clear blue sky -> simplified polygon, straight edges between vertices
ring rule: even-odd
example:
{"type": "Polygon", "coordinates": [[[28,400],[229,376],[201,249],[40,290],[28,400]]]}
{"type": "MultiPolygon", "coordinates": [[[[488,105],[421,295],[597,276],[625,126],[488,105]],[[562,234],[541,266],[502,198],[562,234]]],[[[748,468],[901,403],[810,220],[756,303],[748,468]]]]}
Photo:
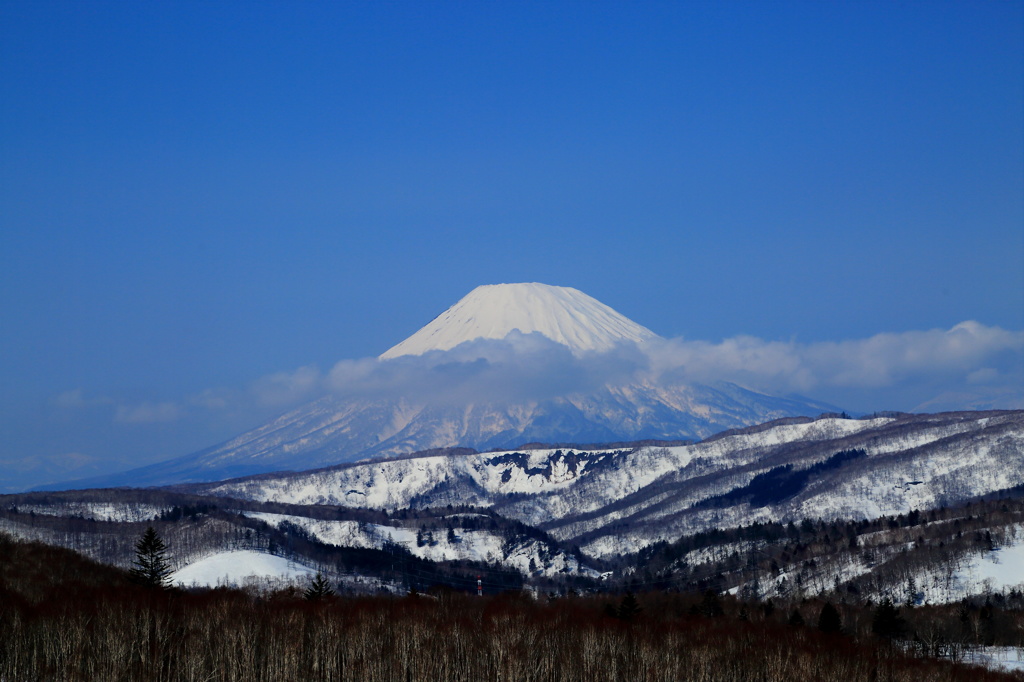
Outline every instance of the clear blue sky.
{"type": "Polygon", "coordinates": [[[139,462],[179,455],[252,426],[250,413],[188,420],[159,408],[214,389],[239,390],[274,372],[376,355],[410,334],[478,284],[529,280],[577,287],[664,336],[716,341],[740,335],[813,344],[919,330],[946,329],[965,320],[1014,331],[1024,330],[1024,4],[1017,2],[818,3],[376,2],[8,2],[0,4],[0,458],[27,470],[68,455],[93,462],[139,462]],[[157,419],[111,419],[125,405],[151,405],[157,419]],[[90,408],[74,416],[56,406],[62,401],[90,408]]]}

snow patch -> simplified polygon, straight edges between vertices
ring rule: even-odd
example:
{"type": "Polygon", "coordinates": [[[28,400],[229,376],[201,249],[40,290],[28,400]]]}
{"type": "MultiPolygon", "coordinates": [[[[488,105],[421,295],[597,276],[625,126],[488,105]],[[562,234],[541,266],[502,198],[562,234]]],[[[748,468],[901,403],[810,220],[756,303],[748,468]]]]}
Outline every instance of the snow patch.
{"type": "Polygon", "coordinates": [[[222,552],[208,556],[173,573],[170,577],[172,583],[184,586],[202,586],[206,587],[227,586],[240,586],[267,579],[295,582],[315,575],[316,571],[306,566],[279,556],[248,550],[222,552]]]}

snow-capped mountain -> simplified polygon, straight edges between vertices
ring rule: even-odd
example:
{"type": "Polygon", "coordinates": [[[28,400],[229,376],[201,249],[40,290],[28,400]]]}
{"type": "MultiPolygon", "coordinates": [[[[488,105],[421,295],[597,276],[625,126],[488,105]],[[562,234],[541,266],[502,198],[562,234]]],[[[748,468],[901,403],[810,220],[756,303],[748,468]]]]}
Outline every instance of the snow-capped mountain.
{"type": "Polygon", "coordinates": [[[509,449],[528,442],[600,443],[649,439],[679,440],[703,438],[720,431],[792,416],[812,416],[837,410],[833,406],[804,399],[769,396],[732,384],[700,385],[656,377],[645,370],[644,344],[659,339],[654,333],[576,289],[529,283],[480,286],[416,333],[375,359],[364,361],[356,377],[339,378],[334,392],[215,447],[112,477],[76,482],[77,486],[148,485],[214,480],[274,471],[307,469],[367,458],[400,455],[435,448],[509,449]]]}
{"type": "Polygon", "coordinates": [[[477,339],[504,339],[515,330],[523,334],[537,333],[568,348],[576,354],[592,351],[605,351],[622,342],[638,343],[657,337],[652,331],[630,320],[604,304],[576,289],[535,283],[480,285],[410,337],[380,355],[381,360],[408,355],[420,355],[434,350],[444,351],[477,339]]]}

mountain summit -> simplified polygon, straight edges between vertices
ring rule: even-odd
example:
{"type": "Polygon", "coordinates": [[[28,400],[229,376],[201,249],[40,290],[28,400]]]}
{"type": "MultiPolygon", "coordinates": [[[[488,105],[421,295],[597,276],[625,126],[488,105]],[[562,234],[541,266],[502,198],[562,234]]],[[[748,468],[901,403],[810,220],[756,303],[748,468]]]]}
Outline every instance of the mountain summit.
{"type": "Polygon", "coordinates": [[[524,334],[537,333],[569,348],[577,355],[590,351],[604,351],[621,342],[639,342],[658,337],[652,331],[630,320],[606,305],[574,288],[532,283],[480,285],[410,337],[380,355],[380,359],[449,350],[463,343],[478,339],[503,339],[516,330],[524,334]]]}

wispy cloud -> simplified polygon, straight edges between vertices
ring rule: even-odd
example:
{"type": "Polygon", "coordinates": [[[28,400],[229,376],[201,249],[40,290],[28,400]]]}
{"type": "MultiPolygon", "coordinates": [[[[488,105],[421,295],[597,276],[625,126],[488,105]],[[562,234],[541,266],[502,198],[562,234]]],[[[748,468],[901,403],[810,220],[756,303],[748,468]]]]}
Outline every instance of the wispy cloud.
{"type": "Polygon", "coordinates": [[[60,394],[52,400],[52,404],[61,410],[72,412],[80,412],[99,408],[111,415],[111,419],[116,423],[129,424],[164,423],[176,421],[183,416],[184,411],[181,405],[172,401],[150,401],[134,402],[120,401],[108,396],[87,395],[82,389],[73,389],[60,394]]]}
{"type": "Polygon", "coordinates": [[[134,424],[163,423],[177,421],[182,415],[181,408],[174,402],[162,402],[156,403],[145,402],[134,405],[118,405],[114,415],[114,422],[134,424]]]}
{"type": "Polygon", "coordinates": [[[855,409],[910,409],[941,404],[946,410],[961,403],[964,410],[978,405],[1012,407],[1024,404],[1024,333],[968,321],[947,329],[878,334],[864,339],[808,343],[739,336],[715,342],[657,338],[641,347],[624,345],[605,352],[577,355],[538,334],[513,334],[503,340],[478,340],[448,351],[384,360],[369,358],[340,361],[325,373],[311,365],[267,375],[245,387],[208,389],[177,402],[155,401],[132,403],[87,395],[80,389],[66,391],[52,401],[60,408],[72,410],[108,406],[114,422],[122,424],[156,424],[197,419],[232,418],[234,423],[259,420],[327,394],[368,399],[403,398],[415,402],[450,403],[536,400],[591,391],[607,384],[732,382],[777,396],[798,393],[855,409]]]}
{"type": "Polygon", "coordinates": [[[53,398],[52,403],[57,407],[63,409],[74,410],[99,406],[111,405],[113,401],[107,397],[97,396],[86,396],[84,391],[80,388],[69,390],[62,393],[53,398]]]}
{"type": "Polygon", "coordinates": [[[287,405],[296,401],[308,399],[323,388],[321,372],[314,366],[304,366],[290,372],[278,372],[264,377],[254,382],[251,388],[251,394],[260,404],[273,406],[278,405],[287,405]]]}
{"type": "Polygon", "coordinates": [[[607,352],[578,356],[536,334],[512,336],[504,340],[468,342],[450,352],[380,361],[372,359],[339,362],[325,377],[326,388],[340,395],[401,395],[417,400],[500,400],[521,397],[541,398],[589,390],[610,383],[650,382],[661,383],[709,383],[727,381],[774,394],[802,393],[832,401],[856,394],[859,402],[888,409],[899,403],[905,410],[941,392],[952,394],[970,385],[972,397],[991,393],[993,402],[1011,407],[1024,396],[1012,388],[1024,385],[1024,334],[969,321],[947,329],[879,334],[865,339],[812,343],[765,340],[749,336],[738,336],[715,343],[682,339],[657,339],[640,347],[622,346],[607,352]]]}
{"type": "Polygon", "coordinates": [[[1012,332],[968,320],[949,329],[879,334],[865,339],[805,344],[794,342],[766,341],[752,337],[735,337],[716,344],[678,339],[657,343],[649,350],[656,373],[699,381],[717,380],[748,381],[771,390],[810,391],[820,387],[861,388],[887,388],[909,381],[928,380],[967,381],[988,383],[1008,381],[1022,373],[1024,332],[1012,332]]]}

